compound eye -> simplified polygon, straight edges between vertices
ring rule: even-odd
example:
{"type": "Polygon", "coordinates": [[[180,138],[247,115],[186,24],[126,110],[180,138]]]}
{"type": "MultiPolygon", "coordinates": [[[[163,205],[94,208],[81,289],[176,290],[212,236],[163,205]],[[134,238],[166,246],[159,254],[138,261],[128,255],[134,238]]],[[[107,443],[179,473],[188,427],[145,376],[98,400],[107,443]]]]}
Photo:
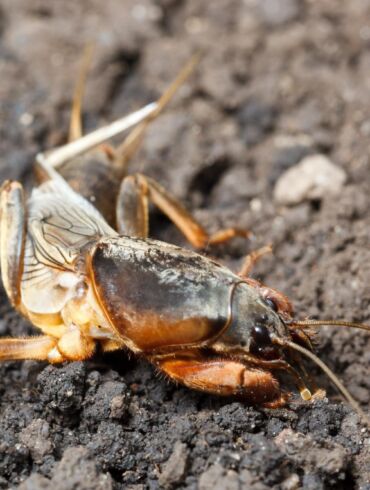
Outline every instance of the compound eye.
{"type": "Polygon", "coordinates": [[[277,302],[273,299],[269,297],[267,297],[266,299],[265,297],[265,302],[274,312],[278,312],[279,308],[277,302]]]}
{"type": "Polygon", "coordinates": [[[292,319],[293,315],[293,309],[292,305],[287,297],[281,293],[271,288],[261,287],[261,295],[266,305],[270,308],[281,317],[286,320],[292,319]]]}

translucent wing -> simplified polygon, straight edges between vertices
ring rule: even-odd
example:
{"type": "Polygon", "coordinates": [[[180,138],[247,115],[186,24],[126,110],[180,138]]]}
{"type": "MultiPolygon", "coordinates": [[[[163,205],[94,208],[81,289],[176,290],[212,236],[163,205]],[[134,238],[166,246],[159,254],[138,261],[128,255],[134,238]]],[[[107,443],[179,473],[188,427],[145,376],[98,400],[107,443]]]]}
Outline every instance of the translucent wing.
{"type": "Polygon", "coordinates": [[[72,293],[72,285],[78,281],[83,273],[83,265],[79,259],[83,259],[83,251],[103,236],[113,236],[117,234],[106,222],[93,205],[73,191],[63,179],[52,179],[33,190],[28,205],[27,233],[21,291],[23,303],[28,310],[37,313],[54,313],[60,311],[72,293]]]}

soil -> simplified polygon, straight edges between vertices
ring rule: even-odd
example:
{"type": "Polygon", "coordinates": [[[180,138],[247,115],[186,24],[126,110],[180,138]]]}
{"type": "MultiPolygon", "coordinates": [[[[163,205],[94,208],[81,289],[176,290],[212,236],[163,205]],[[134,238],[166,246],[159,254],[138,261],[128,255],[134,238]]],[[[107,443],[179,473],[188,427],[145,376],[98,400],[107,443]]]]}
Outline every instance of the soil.
{"type": "MultiPolygon", "coordinates": [[[[369,150],[370,120],[370,3],[362,0],[343,1],[279,0],[185,0],[88,0],[60,2],[56,0],[0,0],[0,133],[0,180],[11,178],[29,182],[35,153],[66,142],[71,96],[84,45],[90,40],[95,43],[93,64],[89,74],[84,107],[84,126],[87,132],[158,97],[192,53],[200,49],[205,54],[196,74],[183,87],[166,113],[152,125],[131,169],[152,175],[183,200],[209,231],[234,225],[254,231],[250,241],[238,240],[210,252],[236,271],[248,251],[271,242],[275,252],[258,263],[253,276],[286,293],[293,300],[298,318],[340,318],[370,322],[370,171],[369,150]],[[346,172],[347,180],[340,197],[326,197],[281,208],[273,200],[274,185],[283,172],[309,154],[322,153],[346,172]]],[[[159,488],[214,489],[370,489],[370,439],[355,413],[341,400],[323,375],[310,365],[319,385],[328,389],[328,398],[311,402],[295,400],[285,409],[264,410],[180,388],[157,375],[151,365],[120,352],[87,362],[52,366],[36,362],[8,362],[0,366],[0,488],[43,489],[154,489],[159,488]]],[[[358,331],[325,327],[317,335],[317,354],[336,372],[366,411],[370,401],[370,336],[358,331]]],[[[10,307],[2,291],[0,330],[2,337],[35,334],[35,330],[10,307]]],[[[158,213],[153,212],[152,236],[187,246],[171,224],[158,213]]]]}

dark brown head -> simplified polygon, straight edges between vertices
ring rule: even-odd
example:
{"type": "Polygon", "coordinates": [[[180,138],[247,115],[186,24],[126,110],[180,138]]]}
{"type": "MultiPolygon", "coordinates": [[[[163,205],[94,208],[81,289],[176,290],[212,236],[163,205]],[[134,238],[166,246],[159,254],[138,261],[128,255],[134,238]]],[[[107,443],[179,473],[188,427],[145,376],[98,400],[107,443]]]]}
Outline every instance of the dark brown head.
{"type": "Polygon", "coordinates": [[[291,340],[291,333],[285,322],[290,321],[293,314],[293,308],[287,297],[275,290],[261,285],[257,281],[248,280],[235,283],[230,305],[230,325],[214,346],[216,350],[254,357],[257,359],[266,360],[280,359],[283,355],[280,347],[272,342],[273,337],[291,340]]]}

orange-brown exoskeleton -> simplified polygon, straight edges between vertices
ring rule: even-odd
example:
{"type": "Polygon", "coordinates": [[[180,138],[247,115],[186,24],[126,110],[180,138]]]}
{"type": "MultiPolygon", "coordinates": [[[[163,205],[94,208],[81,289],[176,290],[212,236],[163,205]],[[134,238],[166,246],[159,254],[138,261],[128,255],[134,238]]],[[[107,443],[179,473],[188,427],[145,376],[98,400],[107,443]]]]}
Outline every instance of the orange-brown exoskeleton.
{"type": "MultiPolygon", "coordinates": [[[[192,388],[220,395],[238,396],[250,403],[270,407],[280,407],[288,400],[288,394],[282,387],[284,376],[292,377],[304,399],[311,399],[310,382],[301,363],[299,354],[309,357],[324,369],[351,403],[358,408],[348,392],[311,351],[311,342],[303,327],[314,322],[294,322],[291,304],[285,296],[250,279],[247,275],[258,254],[250,255],[241,274],[236,274],[218,263],[195,252],[148,238],[147,217],[147,199],[151,200],[171,218],[193,245],[202,247],[206,240],[213,241],[191,216],[155,182],[140,175],[126,179],[122,185],[117,206],[117,226],[112,226],[92,203],[75,191],[53,167],[76,158],[122,129],[153,115],[159,105],[153,104],[108,127],[81,138],[47,155],[38,158],[44,181],[25,199],[21,184],[7,181],[1,190],[1,269],[3,282],[10,302],[42,332],[41,337],[0,339],[0,360],[23,359],[38,359],[57,363],[65,361],[89,359],[99,349],[104,352],[126,348],[145,357],[170,378],[192,388]]],[[[215,242],[228,238],[234,233],[226,231],[216,236],[215,242]]]]}

